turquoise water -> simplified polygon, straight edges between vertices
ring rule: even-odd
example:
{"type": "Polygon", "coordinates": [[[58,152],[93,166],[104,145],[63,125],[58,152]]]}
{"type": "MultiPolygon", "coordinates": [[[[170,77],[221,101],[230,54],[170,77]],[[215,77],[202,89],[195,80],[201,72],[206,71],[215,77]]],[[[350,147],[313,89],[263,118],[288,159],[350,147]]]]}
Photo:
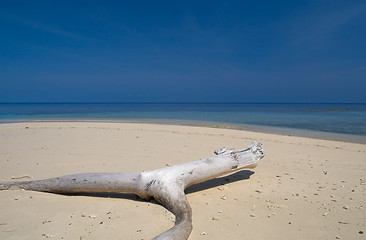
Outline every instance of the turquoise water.
{"type": "Polygon", "coordinates": [[[183,124],[186,122],[195,122],[216,123],[239,126],[259,126],[306,130],[322,132],[348,134],[362,136],[366,136],[366,104],[253,104],[231,103],[41,103],[37,104],[33,103],[20,103],[16,104],[0,104],[0,122],[12,122],[38,120],[52,120],[56,119],[63,120],[67,119],[88,120],[110,120],[133,121],[178,121],[183,124]]]}

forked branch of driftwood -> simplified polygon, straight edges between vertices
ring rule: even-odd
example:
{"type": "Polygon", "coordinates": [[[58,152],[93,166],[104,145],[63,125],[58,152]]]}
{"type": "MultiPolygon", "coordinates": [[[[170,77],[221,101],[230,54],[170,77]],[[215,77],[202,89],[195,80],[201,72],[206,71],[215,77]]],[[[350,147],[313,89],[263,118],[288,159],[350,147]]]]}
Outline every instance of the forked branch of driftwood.
{"type": "Polygon", "coordinates": [[[186,198],[184,191],[188,186],[245,168],[252,168],[256,167],[257,163],[264,155],[264,151],[260,142],[254,142],[249,147],[236,151],[223,148],[214,152],[217,156],[155,170],[141,172],[99,173],[88,173],[69,175],[41,180],[33,181],[10,182],[0,183],[0,190],[11,190],[22,189],[35,191],[68,194],[73,193],[104,193],[108,192],[125,193],[133,193],[144,199],[154,198],[176,216],[175,225],[170,229],[155,237],[154,240],[187,240],[192,230],[192,213],[191,208],[186,198]]]}

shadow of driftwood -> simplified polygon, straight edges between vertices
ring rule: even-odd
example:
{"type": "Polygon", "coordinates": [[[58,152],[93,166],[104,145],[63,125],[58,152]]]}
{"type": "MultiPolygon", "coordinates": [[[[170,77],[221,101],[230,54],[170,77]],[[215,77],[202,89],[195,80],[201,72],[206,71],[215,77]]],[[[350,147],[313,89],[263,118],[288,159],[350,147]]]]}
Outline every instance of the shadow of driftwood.
{"type": "Polygon", "coordinates": [[[254,174],[254,172],[249,170],[243,170],[233,174],[222,177],[216,178],[192,185],[185,190],[185,193],[188,194],[208,189],[212,188],[231,183],[243,180],[249,179],[252,174],[254,174]]]}
{"type": "MultiPolygon", "coordinates": [[[[184,193],[188,194],[208,189],[216,187],[235,182],[243,180],[249,179],[254,172],[249,170],[243,170],[233,174],[205,181],[191,186],[186,189],[184,193]]],[[[79,193],[77,194],[62,194],[68,196],[87,196],[91,197],[114,198],[127,199],[129,200],[146,202],[146,200],[139,198],[136,194],[120,193],[79,193]]],[[[151,203],[156,203],[153,199],[151,203]]]]}
{"type": "Polygon", "coordinates": [[[115,198],[131,200],[136,201],[147,201],[138,197],[137,195],[128,193],[106,193],[100,192],[102,193],[83,193],[67,194],[63,194],[61,195],[70,196],[83,196],[92,197],[111,198],[115,198]]]}

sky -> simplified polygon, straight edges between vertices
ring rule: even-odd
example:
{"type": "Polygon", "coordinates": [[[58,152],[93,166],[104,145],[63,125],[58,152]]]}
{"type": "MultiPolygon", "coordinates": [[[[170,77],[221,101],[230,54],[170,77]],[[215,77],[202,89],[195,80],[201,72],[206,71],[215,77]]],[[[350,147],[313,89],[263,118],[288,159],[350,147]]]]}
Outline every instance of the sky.
{"type": "Polygon", "coordinates": [[[0,0],[0,102],[234,102],[329,103],[366,103],[366,1],[317,1],[213,1],[34,1],[0,0]]]}

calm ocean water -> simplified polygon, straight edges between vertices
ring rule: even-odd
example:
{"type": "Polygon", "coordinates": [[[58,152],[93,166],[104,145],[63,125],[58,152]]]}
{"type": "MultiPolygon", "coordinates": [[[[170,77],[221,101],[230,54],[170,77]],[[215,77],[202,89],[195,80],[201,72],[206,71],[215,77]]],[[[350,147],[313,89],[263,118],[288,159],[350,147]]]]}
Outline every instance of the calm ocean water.
{"type": "Polygon", "coordinates": [[[21,121],[65,119],[90,120],[110,120],[133,121],[158,121],[188,123],[197,122],[223,124],[238,126],[258,126],[282,128],[298,130],[309,130],[318,132],[348,134],[366,137],[366,104],[268,104],[198,103],[47,103],[37,104],[31,103],[22,104],[0,104],[0,122],[14,122],[21,121]]]}

